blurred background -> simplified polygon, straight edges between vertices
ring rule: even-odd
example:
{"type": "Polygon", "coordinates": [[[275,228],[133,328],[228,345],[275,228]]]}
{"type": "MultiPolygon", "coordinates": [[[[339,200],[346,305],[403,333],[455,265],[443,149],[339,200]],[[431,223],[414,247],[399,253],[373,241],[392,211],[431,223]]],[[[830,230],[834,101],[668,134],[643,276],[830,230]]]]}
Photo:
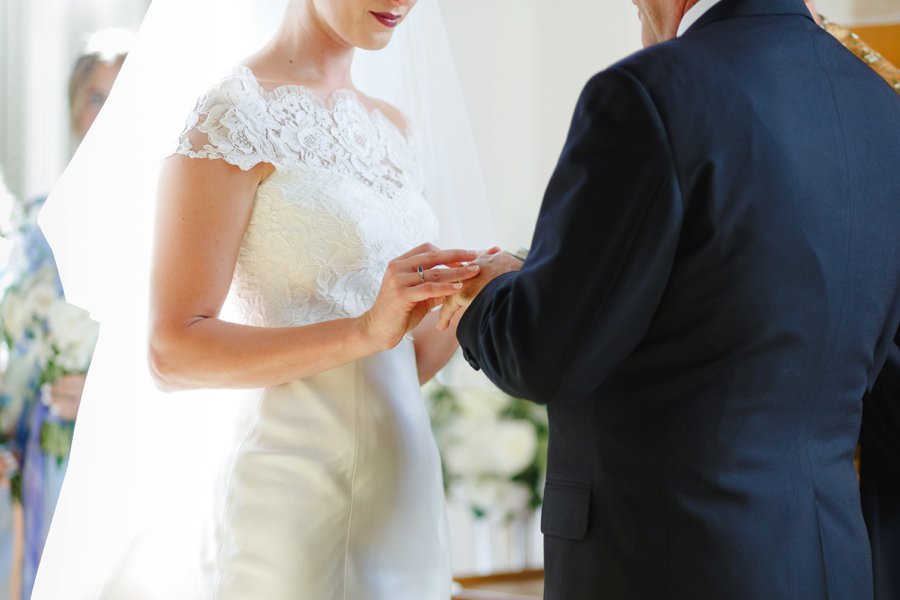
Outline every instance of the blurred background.
{"type": "MultiPolygon", "coordinates": [[[[629,0],[572,0],[549,3],[536,0],[438,0],[441,4],[473,125],[500,241],[506,247],[528,246],[544,189],[561,149],[580,89],[591,75],[640,48],[639,24],[636,9],[629,0]]],[[[0,172],[8,193],[0,185],[0,217],[8,213],[12,199],[30,199],[48,192],[68,161],[76,144],[69,122],[68,79],[76,59],[92,32],[113,27],[137,30],[150,0],[0,0],[0,172]]],[[[488,515],[474,507],[470,497],[454,496],[450,511],[457,573],[472,573],[542,566],[536,512],[488,515]]],[[[875,48],[896,62],[900,59],[900,0],[817,0],[818,9],[833,21],[856,28],[875,48]]],[[[500,408],[498,414],[517,415],[532,424],[537,441],[530,453],[541,453],[541,419],[510,404],[500,408]]],[[[448,390],[439,384],[428,391],[430,400],[440,409],[448,390]]],[[[481,382],[470,382],[471,388],[487,394],[481,382]]],[[[6,259],[0,248],[0,273],[6,259]]],[[[0,510],[0,530],[7,517],[0,510]]],[[[538,457],[528,465],[541,467],[538,457]]],[[[0,548],[0,564],[7,560],[0,548]]]]}

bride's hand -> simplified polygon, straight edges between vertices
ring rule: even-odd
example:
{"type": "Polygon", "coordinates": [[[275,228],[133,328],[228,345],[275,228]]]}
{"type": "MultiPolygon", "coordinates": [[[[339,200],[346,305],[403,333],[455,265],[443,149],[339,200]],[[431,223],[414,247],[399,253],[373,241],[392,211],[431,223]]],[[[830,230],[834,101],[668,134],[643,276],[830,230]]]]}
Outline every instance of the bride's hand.
{"type": "Polygon", "coordinates": [[[361,317],[366,333],[375,343],[379,350],[387,350],[397,345],[406,333],[416,327],[430,310],[442,303],[445,297],[455,294],[462,288],[462,282],[478,275],[480,268],[476,265],[462,267],[462,263],[473,260],[477,255],[475,251],[459,250],[441,250],[431,244],[424,244],[390,262],[374,306],[361,317]],[[440,266],[449,268],[433,268],[440,266]]]}

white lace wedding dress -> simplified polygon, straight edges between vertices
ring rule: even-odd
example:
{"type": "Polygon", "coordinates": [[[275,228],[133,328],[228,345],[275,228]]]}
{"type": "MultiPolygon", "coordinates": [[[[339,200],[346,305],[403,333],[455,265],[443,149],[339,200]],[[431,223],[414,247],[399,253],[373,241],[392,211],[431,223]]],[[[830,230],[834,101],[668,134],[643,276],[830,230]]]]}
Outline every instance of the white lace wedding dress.
{"type": "MultiPolygon", "coordinates": [[[[214,597],[219,600],[446,600],[450,594],[450,572],[440,462],[419,387],[412,340],[406,339],[398,347],[328,372],[266,390],[256,421],[240,448],[230,484],[218,548],[214,597]]],[[[258,187],[253,214],[239,253],[233,289],[248,323],[260,326],[298,326],[361,314],[373,304],[388,261],[437,235],[436,217],[424,199],[411,141],[380,111],[368,111],[352,91],[339,91],[325,102],[299,85],[264,91],[248,68],[241,67],[201,98],[180,141],[178,152],[193,158],[223,160],[246,170],[261,162],[273,164],[276,171],[258,187]]]]}

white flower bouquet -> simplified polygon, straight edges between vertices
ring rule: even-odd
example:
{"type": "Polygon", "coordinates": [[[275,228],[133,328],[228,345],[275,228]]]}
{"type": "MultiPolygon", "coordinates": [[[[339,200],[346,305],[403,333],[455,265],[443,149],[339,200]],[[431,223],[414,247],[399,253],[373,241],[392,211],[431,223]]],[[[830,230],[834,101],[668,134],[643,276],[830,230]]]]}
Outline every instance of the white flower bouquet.
{"type": "Polygon", "coordinates": [[[445,485],[449,496],[469,507],[477,518],[487,518],[494,521],[502,521],[524,516],[540,504],[545,477],[548,428],[546,410],[538,405],[506,395],[491,384],[483,375],[472,370],[457,357],[425,390],[434,433],[443,459],[445,485]]]}
{"type": "Polygon", "coordinates": [[[64,375],[84,373],[88,369],[99,330],[98,324],[91,319],[86,311],[67,303],[60,293],[55,272],[52,266],[45,264],[33,273],[21,273],[12,281],[6,282],[0,298],[0,314],[2,335],[11,353],[17,354],[41,373],[39,384],[54,383],[64,375]]]}

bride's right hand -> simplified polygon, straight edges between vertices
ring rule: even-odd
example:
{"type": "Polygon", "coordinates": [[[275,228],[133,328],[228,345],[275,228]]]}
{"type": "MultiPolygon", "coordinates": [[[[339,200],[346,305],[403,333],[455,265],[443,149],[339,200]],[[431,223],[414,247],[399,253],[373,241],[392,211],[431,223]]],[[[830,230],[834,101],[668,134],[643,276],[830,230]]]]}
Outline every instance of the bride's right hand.
{"type": "Polygon", "coordinates": [[[444,298],[454,294],[462,288],[462,282],[478,275],[480,269],[477,265],[465,266],[461,264],[476,258],[478,252],[465,250],[441,250],[431,244],[424,244],[389,262],[377,299],[372,308],[361,317],[364,329],[379,351],[390,349],[397,345],[407,333],[418,325],[429,311],[442,303],[444,298]]]}

